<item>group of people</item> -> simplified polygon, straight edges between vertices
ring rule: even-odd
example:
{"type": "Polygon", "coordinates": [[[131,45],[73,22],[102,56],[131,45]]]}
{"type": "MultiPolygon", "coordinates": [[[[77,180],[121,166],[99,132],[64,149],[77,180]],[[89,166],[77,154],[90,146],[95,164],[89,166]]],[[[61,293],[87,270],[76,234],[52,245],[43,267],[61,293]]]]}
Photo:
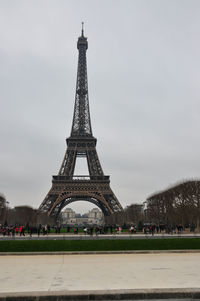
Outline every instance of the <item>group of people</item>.
{"type": "Polygon", "coordinates": [[[12,236],[14,237],[16,235],[25,236],[25,230],[24,225],[20,225],[22,226],[1,226],[0,229],[3,236],[12,236]]]}
{"type": "Polygon", "coordinates": [[[34,233],[38,235],[38,238],[42,232],[43,235],[48,235],[50,232],[50,226],[48,225],[39,225],[36,227],[30,227],[29,225],[23,226],[25,225],[17,225],[13,226],[13,225],[10,226],[0,225],[0,233],[4,236],[10,236],[15,237],[16,235],[19,236],[25,236],[25,234],[32,236],[33,232],[34,233]]]}
{"type": "MultiPolygon", "coordinates": [[[[59,225],[52,227],[49,225],[41,225],[41,224],[34,227],[21,225],[10,226],[6,225],[0,225],[0,233],[4,236],[10,236],[14,237],[15,235],[20,236],[30,235],[30,238],[33,233],[38,235],[38,237],[41,235],[48,235],[51,231],[56,234],[63,233],[63,228],[61,232],[61,226],[59,225]]],[[[122,226],[115,226],[111,225],[109,226],[86,226],[81,229],[78,226],[74,227],[66,226],[64,233],[70,233],[79,234],[80,232],[86,235],[91,235],[96,234],[94,235],[109,234],[114,234],[112,233],[121,234],[122,232],[122,226]]],[[[181,234],[183,231],[183,225],[178,225],[171,227],[164,225],[159,226],[147,224],[143,226],[143,234],[149,234],[153,235],[156,233],[162,233],[164,232],[170,234],[174,234],[176,233],[181,234]]],[[[138,230],[135,225],[131,225],[128,229],[123,230],[124,233],[128,232],[131,234],[135,234],[138,230]]],[[[195,227],[191,227],[190,231],[194,233],[195,227]]]]}
{"type": "Polygon", "coordinates": [[[102,234],[102,229],[98,227],[93,228],[95,227],[88,227],[90,228],[85,227],[84,226],[83,231],[86,236],[86,234],[91,235],[93,235],[94,232],[96,235],[102,234]]]}
{"type": "MultiPolygon", "coordinates": [[[[103,234],[107,234],[109,231],[110,230],[111,235],[113,232],[113,226],[108,226],[110,227],[106,226],[103,227],[97,226],[94,227],[92,226],[88,227],[84,227],[83,230],[83,231],[86,236],[86,234],[90,235],[97,234],[95,235],[103,234]]],[[[78,231],[77,229],[76,231],[78,231]]],[[[77,235],[77,232],[76,233],[77,235]]]]}
{"type": "Polygon", "coordinates": [[[129,230],[129,231],[131,234],[135,234],[137,231],[135,226],[131,226],[129,230]]]}
{"type": "MultiPolygon", "coordinates": [[[[159,234],[158,233],[177,234],[182,234],[184,228],[183,225],[169,226],[171,225],[145,225],[143,228],[143,233],[146,234],[150,234],[154,235],[155,233],[159,234]]],[[[190,232],[194,232],[195,228],[195,226],[193,225],[191,225],[190,230],[190,232]]]]}
{"type": "MultiPolygon", "coordinates": [[[[43,235],[43,236],[48,235],[51,231],[51,230],[56,234],[60,234],[61,232],[61,226],[59,225],[52,227],[49,226],[51,225],[42,225],[40,224],[34,227],[29,225],[23,226],[25,225],[5,226],[0,225],[0,234],[1,232],[3,236],[12,236],[14,237],[15,235],[19,236],[23,236],[27,235],[32,236],[32,234],[37,234],[38,236],[43,235]]],[[[84,235],[91,235],[108,234],[108,233],[112,234],[114,233],[121,234],[122,230],[122,226],[117,226],[115,227],[111,225],[112,226],[93,226],[83,227],[82,230],[78,227],[67,227],[66,230],[67,233],[71,233],[78,234],[83,231],[84,235]]],[[[136,228],[132,225],[129,231],[131,232],[129,233],[136,233],[136,228]]]]}

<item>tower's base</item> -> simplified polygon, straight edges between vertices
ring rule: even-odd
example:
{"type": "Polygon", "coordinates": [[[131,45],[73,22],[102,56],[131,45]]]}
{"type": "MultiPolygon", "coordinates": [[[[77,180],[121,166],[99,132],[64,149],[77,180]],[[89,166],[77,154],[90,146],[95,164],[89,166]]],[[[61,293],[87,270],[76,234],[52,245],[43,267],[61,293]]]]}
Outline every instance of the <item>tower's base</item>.
{"type": "Polygon", "coordinates": [[[63,208],[69,204],[75,201],[87,201],[93,203],[101,209],[105,216],[107,216],[115,212],[122,211],[123,209],[110,187],[110,183],[109,176],[81,176],[75,177],[57,176],[53,176],[52,187],[48,193],[44,200],[40,206],[40,210],[48,213],[49,216],[53,216],[57,217],[63,208]]]}

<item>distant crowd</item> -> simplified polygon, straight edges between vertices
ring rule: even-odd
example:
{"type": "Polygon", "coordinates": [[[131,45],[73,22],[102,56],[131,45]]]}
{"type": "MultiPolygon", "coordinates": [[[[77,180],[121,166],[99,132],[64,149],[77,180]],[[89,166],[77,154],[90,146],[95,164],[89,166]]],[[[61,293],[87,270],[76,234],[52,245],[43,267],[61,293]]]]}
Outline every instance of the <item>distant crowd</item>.
{"type": "Polygon", "coordinates": [[[0,225],[0,232],[1,232],[3,236],[10,236],[14,237],[15,235],[20,236],[25,236],[25,234],[32,236],[33,233],[37,233],[38,236],[40,236],[40,234],[46,235],[50,233],[50,226],[48,225],[39,225],[36,227],[30,227],[29,225],[23,226],[25,225],[14,225],[16,226],[10,225],[12,226],[4,225],[0,225]]]}
{"type": "MultiPolygon", "coordinates": [[[[121,234],[122,230],[122,226],[101,226],[103,227],[98,226],[78,227],[79,226],[71,227],[73,226],[62,227],[62,229],[60,225],[50,227],[50,225],[41,225],[41,224],[36,227],[34,227],[27,225],[26,226],[22,225],[9,226],[7,225],[0,225],[0,233],[4,236],[23,236],[27,235],[32,236],[32,234],[37,234],[38,236],[43,235],[43,236],[52,233],[58,234],[63,233],[73,233],[76,235],[82,233],[84,233],[84,235],[91,235],[96,234],[94,235],[105,234],[112,234],[114,233],[121,234]]],[[[136,227],[132,226],[131,226],[129,230],[130,233],[136,233],[136,227]]]]}
{"type": "MultiPolygon", "coordinates": [[[[51,233],[59,234],[62,233],[73,233],[76,235],[82,233],[85,235],[90,235],[113,234],[117,234],[126,233],[135,234],[138,232],[146,234],[150,234],[152,235],[161,233],[176,234],[181,234],[184,228],[183,225],[170,226],[162,225],[157,226],[149,224],[144,224],[140,230],[134,225],[127,227],[109,225],[111,226],[92,226],[80,227],[76,226],[74,227],[70,226],[62,227],[62,229],[60,225],[53,226],[47,225],[30,226],[27,224],[26,226],[22,225],[9,226],[7,225],[0,225],[0,233],[4,236],[13,236],[11,237],[28,235],[31,237],[35,233],[38,237],[41,235],[47,235],[51,233]]],[[[195,225],[190,225],[190,232],[195,232],[195,225]]]]}

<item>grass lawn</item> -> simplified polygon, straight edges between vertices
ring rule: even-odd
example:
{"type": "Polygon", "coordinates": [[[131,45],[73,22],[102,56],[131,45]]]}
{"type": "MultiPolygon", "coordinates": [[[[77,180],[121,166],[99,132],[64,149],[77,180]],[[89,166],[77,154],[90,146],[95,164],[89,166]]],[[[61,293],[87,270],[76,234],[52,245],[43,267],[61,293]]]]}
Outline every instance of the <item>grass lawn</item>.
{"type": "Polygon", "coordinates": [[[57,251],[112,251],[135,250],[173,250],[196,249],[200,249],[200,238],[173,238],[171,239],[143,239],[121,240],[117,239],[115,240],[40,240],[4,241],[0,241],[0,252],[34,252],[57,251]]]}

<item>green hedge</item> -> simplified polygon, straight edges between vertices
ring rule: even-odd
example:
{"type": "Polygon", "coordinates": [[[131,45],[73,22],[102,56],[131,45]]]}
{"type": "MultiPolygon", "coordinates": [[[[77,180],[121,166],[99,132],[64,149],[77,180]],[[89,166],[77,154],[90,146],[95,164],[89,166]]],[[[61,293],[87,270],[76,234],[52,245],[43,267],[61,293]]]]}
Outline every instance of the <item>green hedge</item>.
{"type": "Polygon", "coordinates": [[[118,240],[120,239],[112,240],[40,240],[4,241],[0,241],[0,252],[25,252],[66,251],[108,251],[149,250],[172,250],[195,249],[200,249],[200,238],[173,238],[171,239],[144,239],[118,240]]]}

